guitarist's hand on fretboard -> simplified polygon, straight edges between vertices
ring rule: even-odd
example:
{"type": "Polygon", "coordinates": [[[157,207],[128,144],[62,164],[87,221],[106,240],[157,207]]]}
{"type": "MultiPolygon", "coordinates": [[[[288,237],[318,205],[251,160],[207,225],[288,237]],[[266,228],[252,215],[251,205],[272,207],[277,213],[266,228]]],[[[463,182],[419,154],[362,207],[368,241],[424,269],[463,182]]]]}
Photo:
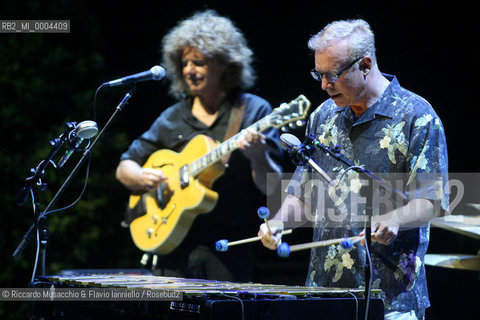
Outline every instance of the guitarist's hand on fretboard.
{"type": "Polygon", "coordinates": [[[266,141],[266,137],[261,133],[257,132],[250,128],[248,128],[241,131],[241,134],[237,141],[238,147],[248,159],[252,162],[261,161],[265,161],[264,151],[268,148],[266,141]]]}
{"type": "Polygon", "coordinates": [[[281,170],[270,157],[267,151],[269,147],[266,141],[266,137],[262,133],[258,132],[251,128],[248,128],[241,131],[240,138],[238,138],[237,143],[238,147],[249,160],[252,168],[252,177],[255,184],[260,191],[267,195],[268,191],[266,175],[267,172],[273,173],[277,173],[277,179],[269,181],[276,184],[281,177],[281,170]]]}

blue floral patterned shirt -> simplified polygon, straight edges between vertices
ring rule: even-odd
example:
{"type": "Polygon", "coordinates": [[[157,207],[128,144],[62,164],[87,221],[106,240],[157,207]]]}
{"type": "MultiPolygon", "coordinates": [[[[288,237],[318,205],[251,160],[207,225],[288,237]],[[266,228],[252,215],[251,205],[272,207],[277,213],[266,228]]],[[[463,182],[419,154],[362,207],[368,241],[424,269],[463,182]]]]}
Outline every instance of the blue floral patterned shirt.
{"type": "MultiPolygon", "coordinates": [[[[343,156],[356,166],[366,169],[377,175],[388,173],[387,179],[394,177],[393,186],[406,194],[408,199],[420,198],[432,200],[440,213],[448,210],[448,198],[444,191],[448,176],[448,161],[445,135],[441,121],[429,103],[421,97],[401,87],[395,76],[385,75],[391,83],[375,103],[358,120],[350,107],[338,108],[332,99],[327,100],[312,113],[305,134],[311,135],[330,148],[338,147],[343,156]]],[[[309,205],[314,227],[313,242],[355,236],[363,230],[365,223],[353,223],[365,214],[365,202],[360,193],[362,182],[358,173],[318,149],[312,157],[337,183],[336,187],[327,184],[307,166],[298,166],[287,191],[309,205]]],[[[430,305],[428,295],[424,264],[424,258],[429,240],[429,223],[409,229],[401,229],[393,242],[387,246],[372,242],[371,253],[373,268],[372,288],[381,288],[386,312],[393,311],[405,312],[410,310],[421,311],[430,305]]],[[[357,242],[350,248],[343,248],[340,244],[321,247],[312,249],[306,286],[316,286],[352,288],[364,287],[366,257],[365,248],[357,242]]],[[[374,205],[374,215],[390,210],[380,210],[374,205]]],[[[390,209],[400,206],[394,203],[390,209]]]]}

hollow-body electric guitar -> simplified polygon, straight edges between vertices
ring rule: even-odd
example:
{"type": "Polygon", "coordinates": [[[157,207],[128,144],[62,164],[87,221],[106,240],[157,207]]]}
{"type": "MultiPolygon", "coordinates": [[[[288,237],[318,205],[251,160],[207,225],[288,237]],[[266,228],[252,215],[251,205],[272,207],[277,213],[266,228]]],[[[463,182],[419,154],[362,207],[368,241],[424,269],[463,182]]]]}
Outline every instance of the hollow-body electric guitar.
{"type": "MultiPolygon", "coordinates": [[[[197,215],[211,211],[214,207],[218,198],[217,192],[211,190],[213,182],[222,175],[225,169],[224,158],[238,148],[237,140],[242,133],[238,133],[229,139],[221,143],[213,141],[210,137],[203,135],[196,135],[179,154],[170,150],[160,150],[153,153],[142,167],[161,169],[167,178],[156,190],[139,195],[131,195],[129,201],[129,210],[132,216],[130,226],[131,235],[136,246],[143,251],[167,254],[173,251],[182,241],[185,237],[197,215]]],[[[272,127],[279,128],[303,120],[306,116],[311,103],[305,96],[301,95],[289,103],[283,103],[271,113],[248,127],[260,132],[272,127]]]]}

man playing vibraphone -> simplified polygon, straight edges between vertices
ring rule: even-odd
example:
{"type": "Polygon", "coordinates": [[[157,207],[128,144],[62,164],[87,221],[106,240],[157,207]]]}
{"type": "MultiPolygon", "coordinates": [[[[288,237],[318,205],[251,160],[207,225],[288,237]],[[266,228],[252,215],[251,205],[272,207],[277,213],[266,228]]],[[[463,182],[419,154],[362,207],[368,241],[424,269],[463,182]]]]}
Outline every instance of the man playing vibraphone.
{"type": "MultiPolygon", "coordinates": [[[[446,211],[448,200],[443,188],[448,179],[447,171],[448,165],[445,133],[440,119],[427,101],[419,96],[401,87],[396,77],[381,73],[376,62],[374,36],[369,25],[363,20],[334,21],[309,40],[309,48],[315,52],[315,67],[311,73],[312,77],[321,83],[321,87],[330,97],[310,117],[306,132],[328,148],[337,149],[354,164],[376,173],[401,173],[405,183],[401,186],[409,201],[405,204],[399,205],[381,215],[373,215],[371,224],[374,234],[372,238],[371,255],[373,262],[373,288],[381,288],[385,306],[385,319],[423,319],[425,310],[429,305],[424,264],[424,257],[429,241],[429,219],[446,211]]],[[[273,219],[302,225],[313,212],[314,220],[314,241],[363,235],[364,224],[354,222],[355,208],[358,216],[363,214],[365,206],[355,200],[361,197],[359,192],[362,185],[358,174],[332,157],[325,156],[321,150],[316,150],[312,157],[337,183],[337,187],[325,184],[314,193],[311,188],[313,181],[324,181],[317,175],[312,175],[312,169],[305,165],[298,166],[287,190],[289,194],[273,219]]],[[[366,260],[364,246],[345,248],[339,245],[329,245],[312,249],[306,286],[365,287],[363,272],[366,260]]],[[[272,228],[273,236],[263,223],[259,232],[263,244],[270,249],[277,249],[281,235],[276,228],[272,228]]]]}

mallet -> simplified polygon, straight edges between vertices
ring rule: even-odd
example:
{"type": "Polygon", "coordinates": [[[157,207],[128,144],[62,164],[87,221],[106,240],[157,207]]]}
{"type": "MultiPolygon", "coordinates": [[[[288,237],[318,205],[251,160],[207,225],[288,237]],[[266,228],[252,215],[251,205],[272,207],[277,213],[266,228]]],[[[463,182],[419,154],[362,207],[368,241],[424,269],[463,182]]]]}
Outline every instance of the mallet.
{"type": "MultiPolygon", "coordinates": [[[[291,246],[284,242],[277,248],[277,252],[278,256],[283,257],[288,257],[292,251],[293,252],[303,250],[310,249],[318,247],[327,246],[340,243],[343,248],[348,249],[352,247],[354,243],[359,241],[365,237],[362,236],[351,237],[334,239],[329,240],[319,241],[308,243],[293,245],[291,246]]],[[[371,234],[374,235],[374,233],[371,234]]]]}
{"type": "MultiPolygon", "coordinates": [[[[229,242],[225,239],[219,240],[216,243],[216,250],[219,251],[228,251],[228,247],[257,241],[259,241],[263,238],[261,236],[257,236],[257,237],[248,238],[231,242],[229,242]]],[[[283,235],[291,234],[292,233],[292,229],[288,229],[290,230],[286,230],[281,233],[283,235]]]]}

